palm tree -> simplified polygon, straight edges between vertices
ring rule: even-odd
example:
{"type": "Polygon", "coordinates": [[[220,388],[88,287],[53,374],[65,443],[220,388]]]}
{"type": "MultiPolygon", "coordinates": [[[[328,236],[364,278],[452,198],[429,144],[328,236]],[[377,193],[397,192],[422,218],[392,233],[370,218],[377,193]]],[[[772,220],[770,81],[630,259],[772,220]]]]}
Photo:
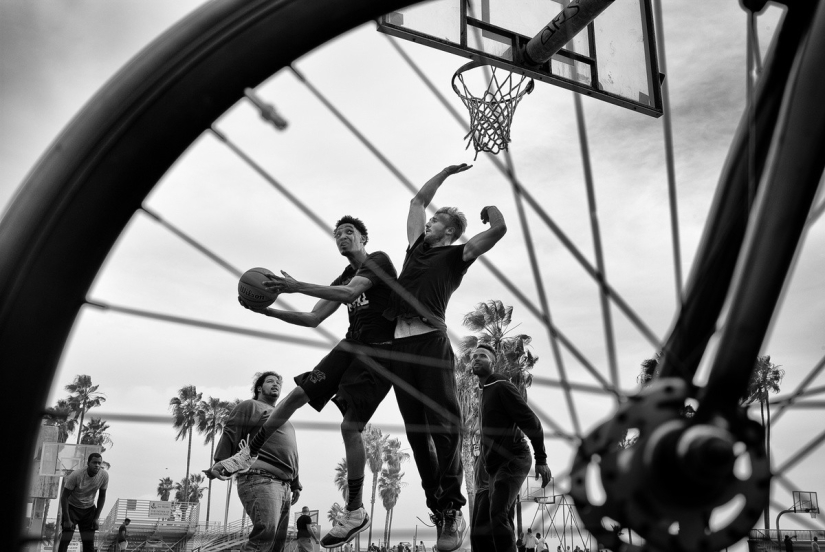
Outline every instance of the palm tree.
{"type": "Polygon", "coordinates": [[[384,537],[384,542],[389,543],[391,533],[392,513],[400,494],[401,486],[401,478],[404,474],[400,472],[393,472],[386,468],[382,473],[379,483],[379,493],[384,507],[387,512],[385,520],[384,537]]]}
{"type": "Polygon", "coordinates": [[[345,503],[349,498],[349,489],[347,477],[348,473],[347,461],[344,457],[335,467],[335,476],[334,481],[339,492],[341,492],[345,503]]]}
{"type": "Polygon", "coordinates": [[[175,485],[171,478],[165,477],[160,479],[157,489],[157,494],[161,501],[168,501],[172,490],[174,491],[175,485]]]}
{"type": "MultiPolygon", "coordinates": [[[[374,520],[374,507],[376,498],[378,479],[382,469],[384,461],[384,450],[389,436],[383,435],[381,429],[371,425],[367,424],[362,434],[368,466],[373,475],[371,499],[370,520],[374,520]]],[[[368,543],[372,543],[372,522],[369,529],[368,543]]]]}
{"type": "Polygon", "coordinates": [[[384,460],[386,468],[382,470],[381,477],[379,481],[379,490],[383,505],[387,511],[387,517],[385,521],[385,542],[389,542],[392,522],[392,513],[395,506],[400,495],[402,484],[401,480],[405,474],[401,472],[401,463],[410,459],[410,454],[401,450],[401,443],[399,439],[394,438],[387,440],[384,450],[384,460]]]}
{"type": "MultiPolygon", "coordinates": [[[[99,385],[93,385],[91,377],[87,375],[77,375],[72,383],[65,386],[65,389],[71,393],[70,402],[80,413],[79,423],[82,429],[85,414],[89,409],[100,406],[106,399],[104,394],[98,392],[99,385]]],[[[78,432],[77,443],[80,444],[81,432],[78,432]]]]}
{"type": "Polygon", "coordinates": [[[179,502],[194,503],[199,503],[205,490],[200,485],[204,479],[204,475],[200,474],[190,474],[187,478],[183,479],[179,482],[174,483],[175,496],[175,500],[179,502]]]}
{"type": "Polygon", "coordinates": [[[59,399],[56,405],[52,408],[52,412],[44,415],[44,419],[48,425],[56,426],[58,429],[58,443],[64,443],[68,440],[68,435],[72,433],[77,426],[78,421],[76,417],[77,409],[73,404],[73,399],[70,397],[66,399],[59,399]]]}
{"type": "MultiPolygon", "coordinates": [[[[772,363],[769,355],[757,357],[756,365],[749,381],[746,394],[742,401],[743,406],[759,401],[761,420],[764,430],[765,446],[767,453],[768,469],[770,469],[770,445],[771,427],[769,397],[769,393],[778,393],[780,389],[780,384],[785,374],[781,367],[772,363]]],[[[766,534],[769,530],[769,506],[766,506],[764,514],[764,522],[766,534]]]]}
{"type": "MultiPolygon", "coordinates": [[[[200,474],[191,474],[186,478],[182,479],[181,482],[174,484],[175,492],[175,499],[180,505],[182,521],[187,521],[187,511],[189,503],[199,503],[205,489],[200,486],[204,479],[204,475],[200,474]]],[[[189,511],[191,516],[192,510],[189,511]]]]}
{"type": "MultiPolygon", "coordinates": [[[[523,397],[527,397],[527,389],[532,385],[532,375],[530,371],[539,360],[528,349],[533,338],[525,334],[510,335],[512,319],[513,306],[504,306],[501,300],[490,300],[476,305],[475,310],[464,315],[463,324],[476,334],[463,338],[460,344],[456,373],[457,395],[461,412],[462,432],[462,462],[466,469],[475,465],[475,454],[474,447],[478,447],[478,436],[475,446],[472,437],[480,435],[479,418],[480,394],[476,378],[472,372],[470,359],[473,351],[480,342],[491,345],[496,352],[497,358],[494,372],[506,376],[520,391],[523,397]]],[[[475,470],[465,469],[464,473],[470,511],[472,511],[475,492],[475,470]]]]}
{"type": "Polygon", "coordinates": [[[170,408],[172,409],[173,421],[173,427],[178,430],[175,440],[181,440],[188,437],[188,448],[186,468],[186,475],[183,480],[184,484],[183,496],[190,496],[187,487],[190,479],[189,475],[191,458],[192,438],[192,432],[197,422],[198,413],[202,394],[198,393],[194,385],[189,385],[181,388],[178,392],[178,397],[173,397],[170,401],[170,408]]]}
{"type": "MultiPolygon", "coordinates": [[[[197,415],[197,431],[205,436],[204,444],[211,444],[210,459],[210,463],[213,462],[216,437],[222,433],[230,411],[229,408],[230,403],[210,396],[207,401],[201,401],[197,415]]],[[[208,525],[210,519],[212,479],[208,483],[206,521],[208,525]]]]}
{"type": "Polygon", "coordinates": [[[83,425],[81,429],[81,444],[101,445],[101,452],[105,452],[106,448],[102,445],[113,444],[110,435],[107,431],[110,427],[104,419],[92,417],[88,424],[83,425]]]}
{"type": "Polygon", "coordinates": [[[343,512],[343,508],[337,503],[333,503],[327,513],[327,518],[330,523],[333,526],[337,525],[343,512]]]}

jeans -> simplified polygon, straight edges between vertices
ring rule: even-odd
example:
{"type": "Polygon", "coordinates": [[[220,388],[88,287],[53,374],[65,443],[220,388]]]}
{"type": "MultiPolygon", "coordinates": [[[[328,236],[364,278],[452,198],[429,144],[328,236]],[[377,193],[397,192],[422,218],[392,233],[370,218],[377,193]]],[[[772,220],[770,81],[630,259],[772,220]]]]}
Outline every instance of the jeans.
{"type": "Polygon", "coordinates": [[[406,427],[406,433],[422,483],[428,508],[434,511],[443,511],[449,509],[459,509],[467,502],[461,492],[463,473],[460,455],[460,410],[457,397],[454,370],[454,355],[447,334],[440,332],[432,332],[415,336],[396,339],[393,344],[392,373],[419,393],[412,393],[402,385],[394,384],[398,406],[406,427]],[[408,359],[417,356],[436,364],[417,363],[408,359]],[[422,403],[421,396],[431,401],[435,405],[422,403]]]}
{"type": "Polygon", "coordinates": [[[78,508],[70,504],[68,506],[69,512],[63,512],[64,516],[69,515],[73,523],[72,529],[62,531],[58,550],[60,552],[66,552],[74,534],[74,525],[78,526],[81,536],[83,552],[94,552],[94,536],[95,530],[94,526],[96,509],[94,506],[87,508],[78,508]]]}
{"type": "Polygon", "coordinates": [[[310,537],[297,537],[298,552],[313,552],[313,548],[312,541],[310,537]]]}
{"type": "Polygon", "coordinates": [[[519,491],[529,472],[532,462],[529,450],[525,450],[503,464],[494,472],[489,474],[489,489],[482,489],[476,492],[471,523],[471,545],[474,552],[516,552],[516,542],[514,520],[515,504],[519,491]]]}
{"type": "Polygon", "coordinates": [[[253,525],[248,542],[241,548],[242,552],[282,552],[285,548],[290,509],[291,493],[289,483],[254,474],[248,475],[239,476],[237,488],[239,497],[253,525]]]}

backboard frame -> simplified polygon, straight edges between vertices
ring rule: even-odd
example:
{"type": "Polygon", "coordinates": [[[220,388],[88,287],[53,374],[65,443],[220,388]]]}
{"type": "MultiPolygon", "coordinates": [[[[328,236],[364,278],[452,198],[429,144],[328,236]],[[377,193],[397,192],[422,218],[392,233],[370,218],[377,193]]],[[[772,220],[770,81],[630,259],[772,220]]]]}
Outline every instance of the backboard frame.
{"type": "Polygon", "coordinates": [[[820,513],[818,503],[817,493],[809,491],[792,491],[793,502],[792,511],[795,513],[807,513],[816,514],[820,513]]]}
{"type": "MultiPolygon", "coordinates": [[[[626,98],[599,88],[599,78],[597,62],[598,52],[596,47],[595,28],[593,21],[587,27],[590,56],[562,48],[551,61],[538,65],[529,65],[523,57],[524,46],[534,37],[523,35],[478,19],[468,14],[466,1],[460,2],[460,42],[455,43],[405,27],[397,19],[397,14],[387,14],[378,19],[378,31],[388,35],[428,46],[446,52],[513,72],[584,95],[588,96],[656,118],[663,114],[663,104],[661,88],[664,76],[658,69],[658,56],[653,13],[651,0],[638,0],[643,12],[643,32],[648,46],[645,57],[648,81],[650,85],[652,106],[626,98]],[[490,33],[510,41],[513,60],[507,60],[468,46],[467,29],[476,28],[482,33],[490,33]],[[590,68],[590,85],[555,74],[552,69],[552,60],[561,60],[569,63],[578,62],[590,68]]],[[[535,32],[542,31],[540,26],[535,32]]]]}

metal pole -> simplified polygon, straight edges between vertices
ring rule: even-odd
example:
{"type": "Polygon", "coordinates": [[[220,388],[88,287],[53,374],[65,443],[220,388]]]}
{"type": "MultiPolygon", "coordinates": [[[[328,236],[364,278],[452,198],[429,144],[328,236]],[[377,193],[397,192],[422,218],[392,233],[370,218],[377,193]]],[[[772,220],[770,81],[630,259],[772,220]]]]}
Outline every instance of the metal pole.
{"type": "Polygon", "coordinates": [[[536,65],[540,65],[546,62],[577,34],[580,32],[608,7],[612,4],[614,0],[573,0],[563,8],[556,17],[552,20],[527,43],[524,53],[527,62],[536,65]]]}

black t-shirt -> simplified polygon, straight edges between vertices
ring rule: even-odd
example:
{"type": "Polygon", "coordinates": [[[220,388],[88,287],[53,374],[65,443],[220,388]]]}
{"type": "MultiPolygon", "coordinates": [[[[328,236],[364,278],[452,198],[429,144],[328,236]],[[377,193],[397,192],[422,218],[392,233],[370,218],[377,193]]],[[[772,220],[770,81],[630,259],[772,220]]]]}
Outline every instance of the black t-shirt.
{"type": "Polygon", "coordinates": [[[464,274],[475,259],[468,261],[463,261],[464,245],[433,247],[424,243],[423,232],[412,246],[408,247],[403,267],[398,280],[399,285],[415,299],[418,305],[412,304],[394,292],[391,305],[385,313],[386,318],[394,319],[400,316],[422,317],[432,326],[442,331],[447,329],[445,319],[447,305],[452,294],[460,285],[464,274]]]}
{"type": "Polygon", "coordinates": [[[119,527],[118,532],[118,537],[117,542],[123,542],[127,541],[128,535],[127,531],[127,527],[124,523],[119,527]]]}
{"type": "Polygon", "coordinates": [[[373,285],[352,303],[347,304],[350,324],[346,337],[364,343],[380,343],[392,341],[394,333],[394,324],[382,316],[389,304],[391,293],[391,289],[385,280],[389,278],[394,281],[397,276],[396,270],[388,256],[380,250],[368,255],[361,267],[357,271],[348,265],[343,272],[331,285],[347,285],[355,275],[369,279],[373,285]]]}
{"type": "Polygon", "coordinates": [[[296,522],[297,534],[298,538],[311,538],[311,532],[309,531],[309,527],[312,523],[312,518],[308,515],[300,515],[296,522]]]}

